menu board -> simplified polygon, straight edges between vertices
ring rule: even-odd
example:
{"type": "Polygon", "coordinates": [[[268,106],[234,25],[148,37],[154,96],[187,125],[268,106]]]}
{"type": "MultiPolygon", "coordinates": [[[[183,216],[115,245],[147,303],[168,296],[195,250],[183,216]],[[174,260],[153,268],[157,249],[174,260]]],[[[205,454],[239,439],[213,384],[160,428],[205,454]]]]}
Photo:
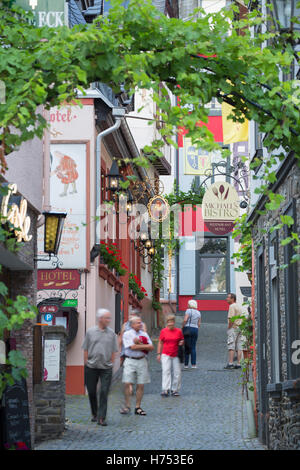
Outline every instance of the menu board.
{"type": "Polygon", "coordinates": [[[2,427],[2,435],[3,443],[7,449],[14,446],[16,447],[21,444],[26,446],[29,449],[31,449],[30,423],[29,418],[28,397],[26,380],[23,379],[11,385],[7,385],[3,394],[2,403],[2,417],[1,421],[2,427]]]}

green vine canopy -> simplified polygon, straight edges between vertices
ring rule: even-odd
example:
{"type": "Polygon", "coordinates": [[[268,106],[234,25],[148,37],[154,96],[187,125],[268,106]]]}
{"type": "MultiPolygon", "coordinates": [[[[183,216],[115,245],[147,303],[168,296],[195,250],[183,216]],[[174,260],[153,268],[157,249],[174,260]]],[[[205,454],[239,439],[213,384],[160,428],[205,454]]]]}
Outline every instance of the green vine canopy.
{"type": "MultiPolygon", "coordinates": [[[[185,128],[194,145],[210,151],[219,148],[207,126],[198,127],[199,121],[207,122],[209,111],[206,106],[214,97],[233,105],[232,118],[241,122],[245,119],[256,121],[260,132],[265,135],[264,144],[268,151],[259,191],[268,196],[269,210],[276,210],[282,202],[269,188],[276,178],[274,165],[291,151],[299,160],[300,150],[300,93],[298,80],[281,80],[282,74],[288,74],[294,61],[299,59],[299,55],[292,46],[299,38],[298,32],[280,34],[274,21],[267,32],[253,35],[252,30],[264,25],[266,20],[258,10],[251,11],[246,18],[236,20],[237,7],[234,3],[214,14],[204,14],[204,10],[198,9],[194,17],[187,21],[163,16],[152,6],[150,1],[131,0],[129,8],[123,9],[121,0],[113,0],[108,16],[97,18],[92,24],[54,28],[37,28],[32,25],[32,14],[26,13],[9,0],[0,0],[1,13],[0,32],[0,79],[5,85],[6,102],[0,105],[0,129],[4,151],[1,157],[2,171],[5,171],[10,153],[35,136],[41,137],[47,124],[40,110],[76,100],[76,91],[86,89],[91,82],[99,81],[107,84],[117,93],[121,86],[131,95],[138,88],[151,90],[158,109],[156,119],[163,120],[165,124],[160,130],[160,138],[144,148],[143,155],[155,158],[162,156],[161,148],[166,142],[176,146],[174,136],[179,128],[185,128]],[[160,83],[164,83],[179,101],[179,107],[167,99],[167,91],[160,83]]],[[[143,157],[134,159],[134,163],[146,166],[148,160],[143,157]]],[[[296,249],[300,245],[296,239],[296,249]]]]}
{"type": "MultiPolygon", "coordinates": [[[[104,82],[118,94],[122,88],[132,95],[137,88],[151,90],[153,99],[157,106],[156,120],[164,121],[159,138],[143,149],[143,156],[132,159],[136,165],[147,166],[146,154],[149,159],[163,156],[161,149],[166,143],[177,146],[175,136],[179,128],[185,128],[194,145],[208,151],[220,150],[207,126],[199,127],[198,122],[208,122],[209,109],[206,105],[214,98],[233,105],[232,118],[240,122],[246,119],[255,121],[260,132],[265,135],[264,146],[269,152],[264,162],[259,192],[267,196],[266,210],[278,210],[283,200],[270,190],[270,185],[276,181],[275,165],[291,153],[300,161],[300,89],[298,80],[281,80],[282,74],[288,75],[294,60],[299,61],[299,52],[294,52],[293,43],[299,41],[299,33],[292,31],[280,34],[275,24],[270,19],[268,32],[252,35],[253,30],[265,25],[266,21],[258,10],[251,11],[246,18],[236,20],[237,6],[233,3],[216,13],[206,15],[200,8],[190,20],[169,18],[159,13],[149,1],[131,0],[128,9],[122,8],[122,0],[111,0],[112,7],[106,17],[99,17],[91,24],[54,28],[32,26],[33,15],[24,11],[11,0],[0,0],[1,17],[0,24],[0,79],[5,88],[5,102],[0,102],[0,154],[1,172],[4,173],[12,158],[10,154],[18,149],[22,143],[37,137],[41,138],[48,124],[42,111],[66,103],[77,103],[77,91],[87,89],[92,82],[104,82]],[[180,105],[174,105],[168,98],[166,89],[160,83],[165,83],[180,105]]],[[[1,327],[10,328],[14,313],[12,309],[33,315],[29,306],[20,299],[1,317],[1,327]]],[[[238,226],[243,244],[249,248],[251,228],[243,219],[238,226]]],[[[299,237],[292,232],[286,243],[294,241],[296,252],[291,261],[299,261],[299,237]]],[[[277,229],[292,224],[291,220],[282,220],[277,229]]],[[[263,163],[256,161],[253,166],[263,163]]]]}

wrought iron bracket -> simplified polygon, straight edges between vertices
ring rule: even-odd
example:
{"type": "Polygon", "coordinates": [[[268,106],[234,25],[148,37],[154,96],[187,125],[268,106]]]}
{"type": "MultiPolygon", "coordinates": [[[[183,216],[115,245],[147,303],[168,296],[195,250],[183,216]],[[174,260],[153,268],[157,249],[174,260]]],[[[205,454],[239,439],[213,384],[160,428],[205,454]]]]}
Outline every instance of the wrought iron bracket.
{"type": "MultiPolygon", "coordinates": [[[[238,168],[230,165],[227,171],[221,171],[227,168],[227,163],[225,160],[217,163],[212,163],[212,170],[206,170],[205,175],[205,179],[199,184],[199,190],[203,186],[207,186],[207,181],[213,179],[217,176],[225,176],[225,177],[235,181],[238,185],[243,196],[244,200],[240,204],[241,208],[246,208],[249,203],[249,197],[246,190],[239,179],[231,174],[238,168]],[[208,174],[209,171],[212,174],[208,174]]],[[[240,164],[238,164],[237,167],[240,168],[240,164]]]]}

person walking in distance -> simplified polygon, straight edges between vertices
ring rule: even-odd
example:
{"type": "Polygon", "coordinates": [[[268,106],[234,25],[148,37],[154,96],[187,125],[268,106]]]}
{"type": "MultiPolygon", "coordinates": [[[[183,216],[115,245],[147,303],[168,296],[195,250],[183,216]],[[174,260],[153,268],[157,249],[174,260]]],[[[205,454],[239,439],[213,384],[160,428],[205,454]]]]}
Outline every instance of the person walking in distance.
{"type": "Polygon", "coordinates": [[[179,396],[179,392],[181,385],[181,367],[178,355],[178,346],[182,346],[184,342],[184,337],[181,328],[175,328],[175,315],[171,314],[166,317],[167,327],[161,330],[161,331],[158,343],[157,352],[157,358],[158,362],[161,362],[162,368],[162,391],[161,396],[168,397],[170,391],[172,396],[179,396]],[[173,381],[172,378],[172,368],[173,370],[173,381]]]}
{"type": "Polygon", "coordinates": [[[96,319],[97,325],[87,330],[87,332],[82,347],[84,351],[84,367],[85,383],[88,393],[92,415],[92,421],[103,426],[107,426],[106,419],[108,394],[112,378],[112,371],[115,355],[118,351],[117,335],[108,326],[111,321],[111,315],[108,309],[99,309],[96,314],[96,319]],[[100,377],[101,385],[97,398],[97,385],[100,377]]]}
{"type": "Polygon", "coordinates": [[[230,292],[227,296],[226,300],[229,305],[228,316],[227,335],[228,357],[228,364],[223,368],[228,370],[236,368],[241,368],[240,361],[242,357],[242,352],[244,348],[243,344],[244,340],[239,330],[239,326],[242,320],[237,319],[231,322],[231,317],[242,316],[243,314],[241,307],[236,303],[236,295],[230,292]],[[237,365],[235,366],[233,365],[235,352],[237,349],[237,365]]]}
{"type": "Polygon", "coordinates": [[[197,368],[196,363],[196,345],[198,337],[198,333],[201,323],[201,314],[197,308],[197,304],[196,300],[189,300],[188,305],[189,308],[186,310],[185,315],[183,322],[183,331],[185,346],[187,342],[187,347],[185,347],[185,352],[184,369],[188,369],[189,361],[189,356],[191,356],[191,366],[193,369],[197,368]]]}
{"type": "Polygon", "coordinates": [[[136,381],[136,400],[135,415],[145,416],[147,413],[140,407],[144,392],[144,383],[150,383],[148,364],[146,357],[147,354],[154,349],[152,342],[148,334],[142,330],[142,320],[138,317],[133,317],[130,321],[131,328],[123,333],[123,343],[125,351],[125,358],[123,366],[123,373],[122,382],[126,385],[124,386],[125,400],[125,406],[120,411],[121,414],[126,414],[130,413],[131,405],[131,394],[132,386],[136,381]]]}

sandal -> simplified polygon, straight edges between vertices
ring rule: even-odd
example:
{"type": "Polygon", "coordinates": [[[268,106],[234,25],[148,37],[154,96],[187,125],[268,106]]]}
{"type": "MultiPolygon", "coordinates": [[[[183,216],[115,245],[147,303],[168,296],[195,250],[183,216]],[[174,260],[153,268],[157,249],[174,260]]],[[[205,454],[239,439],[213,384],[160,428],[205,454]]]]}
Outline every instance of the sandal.
{"type": "Polygon", "coordinates": [[[163,391],[161,394],[162,397],[168,397],[169,395],[170,394],[166,391],[163,391]]]}
{"type": "Polygon", "coordinates": [[[135,414],[138,415],[145,416],[147,413],[140,407],[136,408],[135,409],[135,414]]]}
{"type": "Polygon", "coordinates": [[[120,410],[120,414],[129,414],[131,410],[130,407],[125,406],[120,410]]]}

